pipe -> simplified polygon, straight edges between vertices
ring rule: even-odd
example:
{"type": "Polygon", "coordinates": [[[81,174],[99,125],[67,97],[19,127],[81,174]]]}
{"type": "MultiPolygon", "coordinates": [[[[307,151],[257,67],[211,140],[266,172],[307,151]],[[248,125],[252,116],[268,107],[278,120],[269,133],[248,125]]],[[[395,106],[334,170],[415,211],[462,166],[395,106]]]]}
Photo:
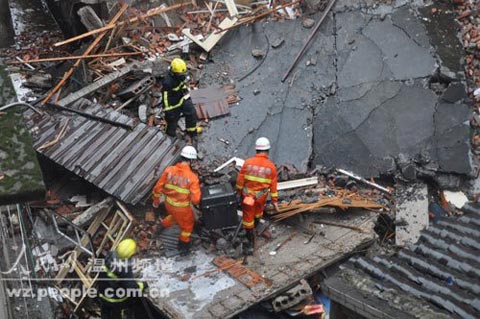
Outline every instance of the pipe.
{"type": "Polygon", "coordinates": [[[39,115],[43,115],[44,113],[36,108],[32,105],[28,103],[22,102],[13,102],[15,103],[11,103],[4,106],[0,107],[0,112],[8,109],[15,106],[26,106],[33,110],[35,112],[39,114],[39,115]]]}

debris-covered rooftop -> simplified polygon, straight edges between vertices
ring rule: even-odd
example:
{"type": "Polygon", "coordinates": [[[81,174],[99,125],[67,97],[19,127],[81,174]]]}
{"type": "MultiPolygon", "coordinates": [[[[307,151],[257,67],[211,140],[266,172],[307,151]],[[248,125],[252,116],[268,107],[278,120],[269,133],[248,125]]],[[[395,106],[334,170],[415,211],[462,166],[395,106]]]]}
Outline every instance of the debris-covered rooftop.
{"type": "Polygon", "coordinates": [[[458,218],[439,218],[427,230],[423,231],[417,243],[399,251],[392,256],[378,256],[371,258],[360,257],[352,259],[342,267],[341,271],[324,282],[323,291],[333,300],[366,318],[477,318],[480,310],[478,298],[480,290],[479,263],[480,234],[478,230],[480,219],[478,203],[469,206],[468,213],[458,218]]]}
{"type": "MultiPolygon", "coordinates": [[[[478,311],[478,208],[473,204],[465,215],[460,209],[466,202],[479,200],[480,182],[468,190],[465,181],[477,176],[480,117],[480,56],[479,8],[474,1],[337,0],[273,1],[110,1],[54,1],[10,0],[15,45],[1,50],[18,95],[30,108],[11,108],[0,114],[0,204],[5,195],[25,203],[0,209],[0,231],[3,247],[0,269],[10,267],[21,242],[27,245],[20,266],[10,273],[8,288],[35,282],[34,277],[60,288],[95,288],[98,282],[91,258],[107,256],[126,237],[136,240],[136,255],[143,264],[134,273],[154,291],[145,301],[163,318],[253,318],[258,312],[267,318],[307,317],[343,310],[345,315],[370,318],[453,317],[473,318],[478,311]],[[150,197],[153,185],[167,166],[174,163],[186,142],[194,145],[200,153],[191,168],[199,175],[204,199],[211,193],[205,189],[221,185],[224,214],[214,218],[222,227],[209,227],[209,210],[205,206],[193,207],[196,217],[191,254],[183,255],[178,246],[179,228],[161,229],[164,207],[152,208],[150,197]],[[258,224],[253,256],[242,256],[248,237],[242,229],[234,189],[239,168],[254,152],[255,140],[265,135],[272,143],[270,155],[278,170],[279,207],[277,212],[269,202],[258,224]],[[185,137],[187,121],[179,120],[176,138],[164,134],[167,124],[162,98],[162,83],[173,58],[181,57],[187,62],[189,94],[204,133],[192,140],[185,137]],[[22,266],[35,275],[19,281],[22,266]],[[43,196],[43,172],[49,191],[43,196]],[[41,197],[24,197],[25,191],[41,197]],[[44,267],[61,265],[50,272],[44,267]],[[71,253],[79,256],[64,260],[71,253]]],[[[98,315],[98,305],[85,294],[78,296],[63,291],[50,295],[57,317],[98,315]]],[[[29,315],[29,305],[13,297],[17,313],[29,315]]],[[[37,311],[44,319],[55,316],[49,311],[37,311]]]]}

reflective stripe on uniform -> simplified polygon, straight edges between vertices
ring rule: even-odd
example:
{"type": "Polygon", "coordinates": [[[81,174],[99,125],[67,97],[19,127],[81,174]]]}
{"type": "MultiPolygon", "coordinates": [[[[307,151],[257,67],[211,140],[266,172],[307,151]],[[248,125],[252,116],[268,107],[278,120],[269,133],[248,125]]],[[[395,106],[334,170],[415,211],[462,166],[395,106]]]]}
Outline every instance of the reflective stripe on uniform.
{"type": "Polygon", "coordinates": [[[189,237],[191,236],[191,232],[181,231],[180,236],[183,237],[189,237]]]}
{"type": "Polygon", "coordinates": [[[166,90],[163,95],[163,98],[165,107],[165,111],[170,111],[179,107],[183,104],[184,100],[183,96],[176,105],[170,105],[168,101],[168,93],[166,90]]]}
{"type": "Polygon", "coordinates": [[[114,279],[118,279],[118,276],[107,267],[108,266],[102,265],[102,269],[104,270],[108,277],[114,279]]]}
{"type": "Polygon", "coordinates": [[[180,83],[177,87],[173,88],[172,87],[172,91],[175,91],[176,92],[180,90],[185,88],[186,90],[186,86],[184,82],[180,82],[180,83]]]}
{"type": "Polygon", "coordinates": [[[159,198],[163,195],[161,193],[153,193],[153,197],[159,198]]]}
{"type": "Polygon", "coordinates": [[[278,197],[278,193],[276,192],[274,193],[270,193],[271,197],[278,197]]]}
{"type": "Polygon", "coordinates": [[[103,295],[104,294],[99,294],[100,298],[108,302],[113,303],[118,303],[126,301],[128,298],[128,296],[121,298],[115,299],[117,298],[109,298],[103,295]]]}
{"type": "Polygon", "coordinates": [[[254,221],[249,222],[243,221],[242,220],[242,224],[247,227],[249,227],[254,226],[254,221]]]}
{"type": "Polygon", "coordinates": [[[177,202],[170,198],[171,197],[166,197],[166,201],[171,205],[177,207],[188,207],[190,204],[190,202],[177,202]]]}
{"type": "Polygon", "coordinates": [[[164,187],[168,189],[171,189],[183,194],[190,194],[190,190],[185,188],[181,187],[171,184],[165,184],[164,187]]]}
{"type": "Polygon", "coordinates": [[[185,129],[189,132],[195,132],[197,130],[197,126],[194,127],[185,129]]]}
{"type": "Polygon", "coordinates": [[[265,189],[258,191],[251,190],[246,187],[243,188],[243,193],[246,195],[255,195],[255,199],[257,199],[259,198],[268,192],[269,189],[265,189]]]}
{"type": "Polygon", "coordinates": [[[271,183],[272,181],[271,179],[259,177],[251,175],[245,175],[245,180],[261,182],[262,183],[271,183]]]}
{"type": "Polygon", "coordinates": [[[241,186],[237,184],[236,185],[237,190],[238,189],[242,189],[242,186],[241,186]]]}

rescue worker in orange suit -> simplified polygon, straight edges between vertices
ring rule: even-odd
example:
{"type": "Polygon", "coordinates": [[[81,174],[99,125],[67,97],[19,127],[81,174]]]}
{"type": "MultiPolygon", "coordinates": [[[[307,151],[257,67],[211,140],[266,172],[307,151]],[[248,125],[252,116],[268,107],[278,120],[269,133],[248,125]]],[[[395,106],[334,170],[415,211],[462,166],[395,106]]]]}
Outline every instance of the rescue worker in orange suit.
{"type": "Polygon", "coordinates": [[[191,245],[191,236],[194,226],[194,214],[190,205],[198,205],[201,198],[200,186],[198,177],[191,169],[191,162],[197,159],[197,152],[193,146],[185,146],[181,152],[181,161],[173,166],[167,167],[153,189],[153,208],[159,207],[160,196],[165,195],[165,207],[168,214],[161,222],[161,225],[166,228],[173,226],[176,222],[180,227],[181,231],[178,244],[181,251],[188,252],[191,245]]]}
{"type": "Polygon", "coordinates": [[[135,280],[133,275],[131,262],[130,258],[135,254],[137,245],[133,239],[128,238],[121,241],[115,251],[109,253],[105,259],[105,262],[99,275],[98,287],[99,295],[101,302],[101,319],[119,319],[142,318],[147,310],[142,302],[141,295],[144,290],[146,285],[142,282],[135,280]]]}
{"type": "Polygon", "coordinates": [[[256,141],[255,147],[256,151],[255,157],[247,159],[241,169],[237,179],[236,185],[237,193],[242,197],[242,210],[243,214],[242,221],[243,227],[246,231],[248,243],[245,248],[244,253],[252,256],[254,248],[254,238],[255,236],[253,231],[258,220],[262,217],[265,204],[269,193],[271,198],[272,203],[278,212],[277,172],[275,165],[269,159],[268,155],[271,147],[268,139],[264,137],[260,137],[256,141]]]}
{"type": "Polygon", "coordinates": [[[198,134],[202,133],[202,128],[197,126],[197,117],[195,108],[188,94],[188,77],[186,76],[187,68],[185,61],[179,58],[174,58],[171,63],[168,74],[167,74],[162,83],[162,98],[165,114],[165,119],[167,123],[167,127],[166,134],[172,137],[176,137],[177,124],[181,116],[185,116],[186,130],[190,140],[198,134]]]}

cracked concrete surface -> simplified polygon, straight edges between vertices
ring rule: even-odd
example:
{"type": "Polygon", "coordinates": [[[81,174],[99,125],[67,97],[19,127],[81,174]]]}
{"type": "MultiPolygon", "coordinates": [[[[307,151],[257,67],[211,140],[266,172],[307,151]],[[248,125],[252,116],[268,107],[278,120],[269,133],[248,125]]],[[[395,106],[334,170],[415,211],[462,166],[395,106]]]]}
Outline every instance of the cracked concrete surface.
{"type": "MultiPolygon", "coordinates": [[[[311,165],[335,166],[351,170],[365,176],[377,176],[391,171],[393,161],[401,152],[411,159],[418,153],[429,154],[433,164],[444,173],[470,174],[468,108],[462,101],[465,96],[459,73],[448,72],[450,77],[454,76],[449,89],[442,95],[430,88],[431,78],[443,68],[443,52],[433,40],[437,39],[430,24],[424,25],[412,8],[419,6],[419,0],[412,4],[400,0],[393,6],[372,6],[371,1],[356,2],[341,0],[325,21],[306,53],[285,83],[279,81],[311,31],[301,27],[301,20],[269,23],[259,23],[230,32],[212,54],[213,63],[207,65],[202,83],[218,83],[218,78],[235,83],[242,101],[231,109],[232,116],[213,121],[199,145],[207,163],[219,163],[232,156],[245,157],[253,155],[254,140],[260,136],[268,136],[274,144],[271,156],[278,166],[289,163],[304,171],[311,165]],[[263,49],[267,54],[264,63],[241,82],[237,81],[259,63],[251,54],[252,49],[263,49]],[[272,42],[282,37],[286,42],[279,48],[268,47],[267,40],[272,42]],[[218,136],[229,141],[229,146],[219,141],[218,136]],[[255,96],[255,89],[261,92],[255,96]]],[[[453,59],[451,49],[445,57],[452,64],[453,59]]]]}
{"type": "Polygon", "coordinates": [[[252,155],[255,139],[261,136],[268,136],[275,144],[271,155],[277,164],[292,163],[302,170],[306,170],[312,153],[312,127],[313,115],[310,104],[317,94],[328,93],[335,80],[333,21],[328,17],[324,22],[316,39],[291,76],[284,84],[279,81],[298,51],[290,48],[299,48],[311,30],[301,27],[301,20],[278,23],[260,23],[230,32],[220,48],[212,56],[214,63],[207,66],[207,71],[201,83],[218,83],[218,78],[226,73],[230,79],[238,79],[248,73],[259,61],[252,57],[251,51],[257,48],[268,52],[265,61],[254,73],[240,82],[235,83],[242,101],[236,106],[231,107],[231,116],[218,120],[212,121],[209,130],[202,138],[199,149],[203,150],[207,161],[223,159],[233,156],[246,157],[252,155]],[[279,48],[271,48],[267,42],[271,43],[278,38],[285,38],[285,43],[279,48]],[[218,141],[219,137],[229,141],[230,146],[218,141]],[[315,61],[308,67],[305,61],[315,61]],[[257,95],[253,94],[255,90],[261,91],[257,95]]]}

